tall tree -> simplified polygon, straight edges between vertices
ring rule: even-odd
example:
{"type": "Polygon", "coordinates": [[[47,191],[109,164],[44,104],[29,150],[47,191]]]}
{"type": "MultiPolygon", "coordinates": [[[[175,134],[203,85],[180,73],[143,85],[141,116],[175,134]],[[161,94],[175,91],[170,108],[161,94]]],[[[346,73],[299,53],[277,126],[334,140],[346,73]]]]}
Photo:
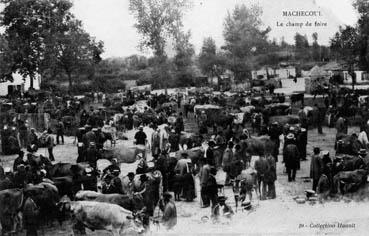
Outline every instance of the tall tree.
{"type": "Polygon", "coordinates": [[[318,43],[318,32],[317,34],[316,32],[312,34],[313,41],[312,48],[312,54],[313,60],[318,61],[322,60],[321,59],[321,49],[319,44],[318,43]]]}
{"type": "Polygon", "coordinates": [[[358,12],[359,16],[358,23],[357,22],[358,39],[357,44],[358,42],[358,47],[359,51],[358,52],[359,60],[358,62],[361,67],[366,70],[369,70],[369,1],[367,0],[354,0],[354,1],[353,5],[358,12]]]}
{"type": "Polygon", "coordinates": [[[192,65],[193,65],[193,57],[195,53],[194,47],[192,43],[190,43],[191,33],[190,31],[186,32],[181,32],[177,34],[175,48],[176,54],[174,58],[175,72],[175,83],[171,84],[176,87],[194,86],[194,77],[192,65]]]}
{"type": "Polygon", "coordinates": [[[245,78],[251,78],[252,56],[261,53],[266,52],[268,49],[267,33],[268,35],[270,28],[263,29],[263,26],[261,20],[262,10],[260,7],[255,5],[248,7],[243,4],[235,7],[232,13],[229,12],[224,22],[224,29],[223,33],[225,40],[225,44],[222,48],[228,53],[229,63],[231,69],[234,73],[237,80],[242,80],[245,78]]]}
{"type": "Polygon", "coordinates": [[[13,64],[12,69],[21,73],[25,77],[30,76],[30,87],[33,88],[33,80],[37,74],[52,76],[63,71],[68,75],[70,86],[72,83],[72,72],[86,64],[87,61],[94,62],[101,60],[102,46],[101,42],[95,43],[93,39],[82,29],[81,22],[75,19],[74,15],[70,11],[72,4],[70,0],[0,0],[6,5],[2,14],[2,24],[5,28],[5,37],[9,44],[10,54],[13,64]]]}
{"type": "Polygon", "coordinates": [[[48,55],[56,68],[64,71],[68,78],[70,88],[72,87],[73,81],[73,74],[76,72],[80,72],[86,69],[94,70],[94,65],[101,61],[101,55],[103,51],[103,41],[96,42],[82,27],[81,21],[72,18],[63,24],[64,30],[60,30],[53,35],[52,44],[50,46],[50,51],[48,51],[48,55]]]}
{"type": "Polygon", "coordinates": [[[13,60],[9,46],[8,42],[3,34],[1,34],[0,37],[0,82],[13,81],[12,73],[14,64],[12,60],[13,60]]]}
{"type": "Polygon", "coordinates": [[[360,48],[358,43],[359,37],[357,29],[351,26],[347,26],[344,28],[340,26],[339,30],[330,41],[330,47],[332,51],[336,56],[336,57],[344,60],[348,65],[348,71],[352,79],[352,86],[353,90],[356,82],[356,76],[354,72],[354,66],[357,61],[357,55],[359,55],[360,48]]]}
{"type": "Polygon", "coordinates": [[[137,30],[141,35],[140,49],[149,49],[153,50],[155,56],[159,58],[165,58],[165,48],[168,38],[174,38],[180,30],[179,30],[182,26],[182,19],[184,12],[190,5],[189,0],[178,0],[174,1],[170,0],[130,0],[129,9],[132,15],[135,17],[136,21],[135,26],[137,30]]]}
{"type": "Polygon", "coordinates": [[[225,59],[223,54],[217,51],[217,49],[216,44],[213,38],[209,37],[204,39],[200,54],[198,58],[199,67],[203,73],[209,76],[220,76],[224,70],[226,60],[225,59]]]}

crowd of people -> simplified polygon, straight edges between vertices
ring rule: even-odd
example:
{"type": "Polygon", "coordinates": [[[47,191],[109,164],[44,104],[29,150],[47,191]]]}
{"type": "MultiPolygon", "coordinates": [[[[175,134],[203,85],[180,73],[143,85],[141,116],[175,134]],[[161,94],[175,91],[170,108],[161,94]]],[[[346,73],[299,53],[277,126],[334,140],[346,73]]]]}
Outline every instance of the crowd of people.
{"type": "MultiPolygon", "coordinates": [[[[360,156],[355,162],[353,170],[366,169],[365,158],[369,143],[367,135],[368,125],[362,121],[360,134],[348,135],[348,117],[343,113],[338,112],[336,101],[328,96],[324,101],[325,107],[315,105],[309,113],[303,105],[298,112],[299,124],[282,124],[278,122],[269,122],[271,113],[257,110],[253,119],[253,134],[256,138],[251,136],[246,122],[236,123],[227,119],[217,122],[205,109],[198,113],[194,109],[195,105],[211,104],[227,108],[216,115],[224,117],[230,109],[229,102],[224,94],[217,95],[200,93],[190,96],[184,94],[168,95],[129,94],[125,97],[129,102],[121,103],[116,112],[109,115],[105,108],[96,108],[90,104],[88,109],[74,100],[62,99],[53,115],[54,125],[49,127],[39,136],[34,127],[29,127],[27,120],[15,119],[6,122],[2,129],[2,150],[4,154],[19,154],[14,163],[13,170],[0,168],[1,189],[16,188],[23,188],[28,184],[36,185],[44,181],[54,182],[49,179],[48,167],[57,161],[54,156],[53,150],[56,145],[64,145],[66,132],[71,124],[62,119],[64,114],[73,115],[78,122],[73,123],[75,140],[78,151],[77,163],[89,163],[88,178],[84,180],[84,190],[99,191],[104,194],[127,194],[132,196],[149,188],[148,173],[159,170],[162,178],[163,192],[159,207],[163,213],[161,221],[168,229],[173,228],[177,223],[176,201],[193,201],[197,196],[195,177],[199,178],[201,207],[210,209],[211,218],[216,222],[224,217],[229,219],[235,214],[231,206],[226,202],[227,198],[224,194],[224,187],[231,186],[234,194],[239,195],[243,208],[250,209],[253,191],[259,196],[260,200],[275,199],[277,195],[276,187],[278,158],[282,142],[282,159],[289,182],[296,182],[296,172],[300,169],[301,161],[307,161],[308,129],[315,125],[319,134],[323,133],[322,126],[327,115],[334,114],[334,123],[337,129],[336,144],[336,153],[345,152],[349,149],[350,154],[360,156]],[[140,150],[137,154],[138,161],[136,171],[126,175],[129,181],[127,190],[123,187],[120,164],[117,158],[111,158],[111,164],[99,173],[97,169],[97,160],[103,158],[104,150],[104,143],[108,140],[115,144],[119,131],[124,133],[130,130],[135,130],[134,143],[140,150]],[[193,122],[199,127],[189,137],[185,131],[186,122],[193,122]],[[43,156],[37,152],[39,146],[48,149],[48,155],[43,156]],[[146,100],[144,107],[134,106],[131,101],[146,100]],[[219,181],[217,173],[221,170],[225,172],[225,181],[219,181]],[[145,126],[153,130],[150,137],[144,131],[145,126]],[[136,176],[139,176],[140,185],[135,184],[136,176]],[[103,181],[100,189],[98,185],[98,178],[103,181]],[[267,139],[257,139],[267,134],[267,139]],[[344,144],[347,139],[350,145],[344,144]],[[123,106],[128,103],[133,106],[123,106]]],[[[312,180],[312,190],[326,198],[339,187],[338,175],[341,170],[335,167],[337,160],[332,160],[327,153],[315,147],[311,156],[310,176],[312,180]]],[[[249,106],[246,94],[238,94],[231,98],[233,103],[242,106],[249,106]]],[[[97,102],[103,102],[110,108],[114,107],[113,101],[103,95],[97,102]]],[[[262,107],[269,102],[262,94],[256,105],[262,107]]],[[[278,95],[272,99],[282,100],[283,96],[278,95]]],[[[44,103],[53,103],[53,99],[48,98],[44,103]]]]}

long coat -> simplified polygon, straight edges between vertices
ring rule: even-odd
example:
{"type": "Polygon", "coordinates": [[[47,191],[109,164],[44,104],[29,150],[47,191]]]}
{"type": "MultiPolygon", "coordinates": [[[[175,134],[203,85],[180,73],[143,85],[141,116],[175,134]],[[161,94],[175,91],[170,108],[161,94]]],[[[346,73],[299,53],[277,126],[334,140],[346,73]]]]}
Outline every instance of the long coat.
{"type": "Polygon", "coordinates": [[[319,180],[320,177],[323,172],[323,169],[324,165],[322,160],[320,156],[318,155],[313,155],[311,159],[310,172],[310,177],[314,180],[319,180]]]}
{"type": "Polygon", "coordinates": [[[223,169],[225,172],[229,172],[230,166],[233,160],[233,153],[231,149],[229,148],[228,148],[224,151],[222,163],[223,169]]]}
{"type": "Polygon", "coordinates": [[[283,159],[285,163],[286,168],[295,169],[297,169],[299,165],[299,163],[300,155],[297,146],[294,144],[288,144],[285,148],[283,152],[283,159]]]}

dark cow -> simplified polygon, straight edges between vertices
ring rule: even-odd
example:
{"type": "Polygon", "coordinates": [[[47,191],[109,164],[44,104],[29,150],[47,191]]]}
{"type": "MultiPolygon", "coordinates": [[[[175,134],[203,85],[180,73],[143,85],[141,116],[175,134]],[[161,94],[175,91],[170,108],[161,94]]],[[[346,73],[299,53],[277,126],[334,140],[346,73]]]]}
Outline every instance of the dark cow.
{"type": "MultiPolygon", "coordinates": [[[[58,219],[59,214],[58,213],[57,203],[59,202],[60,198],[58,192],[55,187],[50,186],[47,184],[39,184],[37,185],[32,185],[28,186],[24,189],[24,193],[26,197],[31,197],[36,204],[39,208],[39,222],[52,223],[54,219],[58,219]]],[[[58,222],[61,223],[61,221],[58,222]]]]}
{"type": "Polygon", "coordinates": [[[85,172],[85,168],[82,164],[62,163],[56,163],[56,164],[48,166],[47,169],[47,173],[50,178],[61,177],[68,176],[79,177],[83,176],[85,172]]]}
{"type": "Polygon", "coordinates": [[[303,107],[304,103],[304,93],[293,93],[292,95],[291,93],[290,99],[292,104],[293,104],[300,101],[303,107]]]}
{"type": "Polygon", "coordinates": [[[367,178],[367,171],[362,169],[357,169],[359,170],[349,171],[342,171],[335,175],[333,179],[333,192],[336,193],[340,193],[342,194],[355,191],[359,188],[366,182],[367,178]]]}
{"type": "Polygon", "coordinates": [[[0,191],[0,221],[2,228],[2,233],[4,234],[7,232],[15,232],[15,231],[17,227],[17,216],[18,214],[21,210],[24,199],[25,201],[24,197],[23,190],[19,189],[8,189],[0,191]]]}
{"type": "Polygon", "coordinates": [[[245,145],[246,153],[250,155],[264,155],[273,153],[275,142],[271,140],[270,140],[269,136],[267,136],[263,135],[265,136],[253,137],[249,138],[244,141],[245,145]]]}

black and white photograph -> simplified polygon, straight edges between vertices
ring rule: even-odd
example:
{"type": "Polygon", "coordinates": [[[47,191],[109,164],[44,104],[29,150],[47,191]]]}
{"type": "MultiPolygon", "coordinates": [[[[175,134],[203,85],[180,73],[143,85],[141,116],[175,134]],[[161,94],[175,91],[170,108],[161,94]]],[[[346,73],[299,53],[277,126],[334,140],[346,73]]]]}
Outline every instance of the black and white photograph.
{"type": "Polygon", "coordinates": [[[369,0],[0,0],[0,231],[2,236],[178,236],[341,235],[366,236],[369,232],[369,0]]]}

